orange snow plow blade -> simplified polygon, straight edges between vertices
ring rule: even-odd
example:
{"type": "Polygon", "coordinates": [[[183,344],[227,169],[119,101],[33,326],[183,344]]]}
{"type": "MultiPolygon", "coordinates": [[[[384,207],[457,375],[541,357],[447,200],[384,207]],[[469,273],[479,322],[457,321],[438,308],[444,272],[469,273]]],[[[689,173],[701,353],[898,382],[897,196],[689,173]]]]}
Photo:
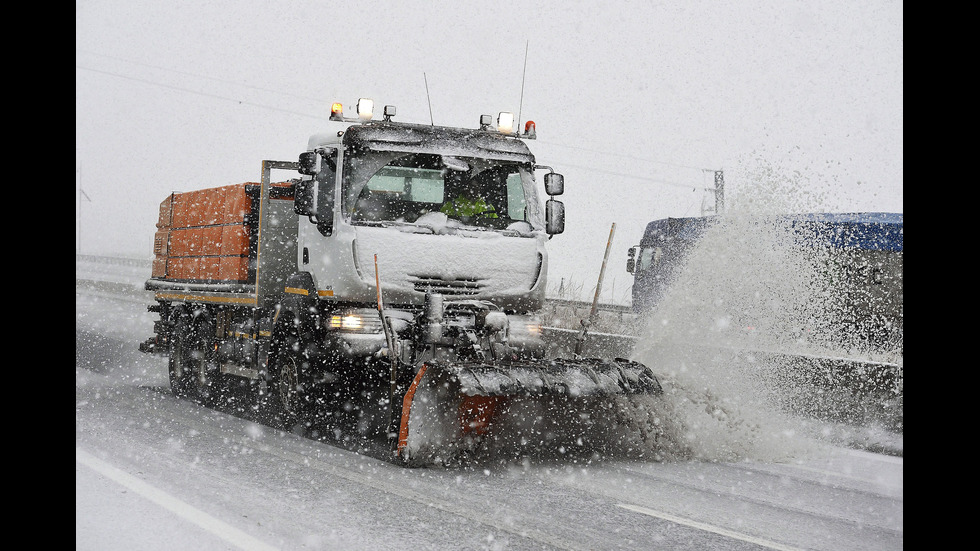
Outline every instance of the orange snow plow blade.
{"type": "Polygon", "coordinates": [[[405,463],[414,465],[448,463],[468,452],[509,441],[525,446],[550,445],[553,429],[566,422],[582,425],[582,420],[602,412],[594,406],[611,397],[641,394],[658,394],[662,392],[659,382],[647,366],[624,359],[609,360],[591,359],[556,359],[494,363],[475,362],[457,363],[425,363],[417,372],[403,399],[396,454],[405,463]],[[550,425],[546,430],[536,426],[543,423],[550,425]]]}
{"type": "Polygon", "coordinates": [[[499,396],[473,396],[461,395],[458,418],[460,429],[464,435],[472,434],[479,435],[484,435],[488,433],[491,422],[498,407],[505,404],[506,398],[499,396]]]}

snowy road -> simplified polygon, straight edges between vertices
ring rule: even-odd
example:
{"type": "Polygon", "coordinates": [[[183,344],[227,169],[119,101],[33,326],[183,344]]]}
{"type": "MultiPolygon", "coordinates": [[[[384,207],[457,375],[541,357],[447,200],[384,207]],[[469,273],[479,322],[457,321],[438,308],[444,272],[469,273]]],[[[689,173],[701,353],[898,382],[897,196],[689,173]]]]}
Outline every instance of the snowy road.
{"type": "Polygon", "coordinates": [[[409,469],[176,399],[169,393],[165,359],[139,354],[136,344],[151,333],[153,316],[145,311],[146,301],[78,285],[76,293],[76,549],[148,549],[726,549],[894,550],[903,548],[903,458],[825,445],[809,448],[806,454],[775,461],[716,462],[680,461],[519,462],[486,469],[409,469]]]}

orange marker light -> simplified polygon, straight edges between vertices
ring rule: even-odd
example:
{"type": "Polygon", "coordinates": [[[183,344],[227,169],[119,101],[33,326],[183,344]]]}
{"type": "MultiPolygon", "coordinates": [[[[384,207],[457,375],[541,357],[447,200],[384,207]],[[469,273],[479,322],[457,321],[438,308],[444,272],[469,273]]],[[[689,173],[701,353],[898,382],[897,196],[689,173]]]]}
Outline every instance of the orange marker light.
{"type": "Polygon", "coordinates": [[[535,124],[532,120],[528,120],[525,125],[524,133],[524,137],[532,139],[536,138],[536,129],[535,124]]]}

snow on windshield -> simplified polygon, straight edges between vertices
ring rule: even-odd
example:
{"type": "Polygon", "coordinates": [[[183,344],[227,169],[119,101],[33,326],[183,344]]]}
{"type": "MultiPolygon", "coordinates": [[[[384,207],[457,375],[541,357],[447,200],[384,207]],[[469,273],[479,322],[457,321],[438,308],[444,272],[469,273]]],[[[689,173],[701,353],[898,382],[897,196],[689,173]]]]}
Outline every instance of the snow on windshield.
{"type": "Polygon", "coordinates": [[[535,229],[543,229],[543,222],[532,173],[526,164],[469,157],[398,152],[371,152],[347,158],[343,189],[344,211],[354,224],[388,221],[413,223],[427,213],[443,211],[466,224],[502,230],[518,221],[525,222],[535,229]],[[468,205],[467,209],[459,210],[460,203],[468,205]]]}

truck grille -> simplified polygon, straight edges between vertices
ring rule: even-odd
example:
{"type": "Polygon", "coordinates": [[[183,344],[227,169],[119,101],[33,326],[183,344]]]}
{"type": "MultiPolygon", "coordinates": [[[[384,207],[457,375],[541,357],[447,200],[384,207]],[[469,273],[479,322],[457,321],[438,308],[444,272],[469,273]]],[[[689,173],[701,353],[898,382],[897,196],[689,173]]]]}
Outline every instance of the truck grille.
{"type": "Polygon", "coordinates": [[[484,286],[482,280],[473,278],[465,278],[449,280],[437,277],[425,276],[411,276],[411,280],[416,291],[424,293],[428,291],[441,294],[448,296],[473,296],[478,294],[484,286]]]}

